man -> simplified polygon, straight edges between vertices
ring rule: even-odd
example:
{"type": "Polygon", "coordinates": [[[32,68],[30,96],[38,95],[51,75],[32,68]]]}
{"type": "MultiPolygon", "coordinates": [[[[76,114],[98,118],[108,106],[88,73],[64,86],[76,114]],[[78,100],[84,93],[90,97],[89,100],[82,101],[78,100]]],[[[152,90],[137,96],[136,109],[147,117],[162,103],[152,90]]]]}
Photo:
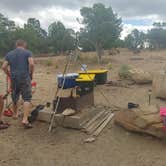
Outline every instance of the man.
{"type": "Polygon", "coordinates": [[[13,50],[6,55],[5,60],[2,66],[3,71],[11,78],[12,97],[13,105],[13,112],[15,117],[18,117],[17,106],[18,108],[18,102],[20,95],[21,95],[24,102],[23,106],[24,114],[22,122],[25,128],[32,128],[32,126],[28,121],[28,117],[31,111],[30,112],[31,106],[31,100],[32,96],[31,91],[31,79],[33,79],[34,69],[34,62],[32,57],[32,53],[28,50],[26,49],[27,45],[27,44],[25,41],[21,40],[17,40],[16,43],[16,49],[13,50]],[[10,72],[9,74],[8,65],[10,68],[10,72]]]}
{"type": "Polygon", "coordinates": [[[2,118],[3,116],[3,112],[4,102],[3,97],[4,96],[0,95],[0,130],[3,129],[5,129],[9,127],[9,124],[8,123],[4,123],[2,118]]]}

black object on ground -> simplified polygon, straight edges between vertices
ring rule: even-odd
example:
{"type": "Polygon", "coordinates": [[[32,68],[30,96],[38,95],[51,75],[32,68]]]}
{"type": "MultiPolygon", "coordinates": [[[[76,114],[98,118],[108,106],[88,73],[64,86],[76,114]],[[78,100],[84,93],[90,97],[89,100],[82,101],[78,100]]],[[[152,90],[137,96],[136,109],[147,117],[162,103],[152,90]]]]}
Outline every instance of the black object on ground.
{"type": "Polygon", "coordinates": [[[28,120],[31,124],[32,122],[33,124],[34,120],[35,122],[38,116],[39,111],[43,110],[45,106],[46,105],[38,105],[31,113],[30,117],[28,117],[28,120]]]}
{"type": "Polygon", "coordinates": [[[5,124],[0,124],[0,130],[6,129],[10,126],[9,125],[5,124]]]}
{"type": "MultiPolygon", "coordinates": [[[[62,113],[65,109],[70,108],[76,110],[76,99],[73,97],[59,97],[59,104],[57,108],[57,114],[58,113],[62,113]]],[[[53,102],[53,111],[54,109],[55,111],[57,102],[58,100],[58,96],[57,99],[56,98],[53,102]]]]}
{"type": "Polygon", "coordinates": [[[94,82],[90,81],[88,82],[77,82],[77,86],[78,86],[76,90],[76,94],[80,96],[86,95],[87,94],[93,92],[94,88],[94,82]]]}
{"type": "Polygon", "coordinates": [[[137,108],[139,107],[139,104],[132,103],[128,103],[128,109],[137,108]]]}

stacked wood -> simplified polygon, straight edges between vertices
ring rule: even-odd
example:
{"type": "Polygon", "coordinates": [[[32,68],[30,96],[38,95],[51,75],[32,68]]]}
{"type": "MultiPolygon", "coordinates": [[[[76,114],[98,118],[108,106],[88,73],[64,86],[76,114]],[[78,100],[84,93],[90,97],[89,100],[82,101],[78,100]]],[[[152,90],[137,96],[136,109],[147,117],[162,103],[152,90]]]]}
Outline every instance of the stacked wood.
{"type": "Polygon", "coordinates": [[[100,112],[94,117],[85,124],[81,127],[83,127],[82,131],[83,131],[89,135],[92,135],[97,137],[107,125],[110,122],[114,115],[111,111],[102,111],[100,112]]]}

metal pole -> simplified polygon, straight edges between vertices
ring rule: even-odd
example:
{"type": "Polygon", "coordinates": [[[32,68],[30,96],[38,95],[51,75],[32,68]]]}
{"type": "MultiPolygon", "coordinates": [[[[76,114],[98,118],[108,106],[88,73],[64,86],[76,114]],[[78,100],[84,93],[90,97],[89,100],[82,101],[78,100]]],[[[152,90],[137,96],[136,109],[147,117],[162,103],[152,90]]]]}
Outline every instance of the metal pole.
{"type": "MultiPolygon", "coordinates": [[[[65,84],[65,79],[66,79],[65,75],[68,69],[71,59],[72,56],[70,55],[64,70],[63,75],[62,74],[63,80],[62,85],[60,89],[58,88],[57,93],[56,91],[56,96],[58,93],[59,91],[60,93],[63,89],[65,84]]],[[[51,132],[52,130],[53,125],[56,113],[57,113],[57,111],[60,101],[60,97],[57,96],[57,101],[55,108],[55,109],[52,116],[51,117],[50,123],[48,131],[51,132]]]]}
{"type": "Polygon", "coordinates": [[[148,91],[149,101],[149,106],[151,104],[151,100],[152,90],[150,90],[148,91]]]}

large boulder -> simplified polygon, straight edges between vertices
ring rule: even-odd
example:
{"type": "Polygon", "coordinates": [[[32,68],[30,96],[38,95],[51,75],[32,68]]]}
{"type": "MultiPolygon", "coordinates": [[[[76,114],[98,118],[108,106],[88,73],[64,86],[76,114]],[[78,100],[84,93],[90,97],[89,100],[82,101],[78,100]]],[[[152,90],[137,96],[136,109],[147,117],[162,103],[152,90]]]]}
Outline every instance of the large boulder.
{"type": "Polygon", "coordinates": [[[115,116],[115,123],[130,131],[135,132],[148,134],[159,138],[166,138],[166,133],[163,129],[163,124],[160,117],[159,112],[159,108],[158,110],[157,106],[142,106],[142,107],[135,109],[129,110],[125,110],[118,112],[115,116]],[[151,111],[148,111],[149,110],[151,111]]]}
{"type": "Polygon", "coordinates": [[[138,69],[129,67],[129,66],[124,65],[122,66],[121,67],[119,71],[119,75],[121,79],[126,79],[131,80],[138,84],[147,84],[152,83],[153,77],[153,75],[151,73],[143,71],[142,69],[138,69]]]}
{"type": "Polygon", "coordinates": [[[166,99],[166,72],[164,71],[159,71],[161,72],[157,72],[154,76],[153,80],[153,84],[152,88],[154,96],[158,98],[166,99]]]}
{"type": "Polygon", "coordinates": [[[140,69],[131,69],[133,70],[129,70],[130,75],[132,80],[134,81],[138,84],[145,84],[152,83],[152,74],[151,74],[148,72],[146,72],[140,69]]]}

